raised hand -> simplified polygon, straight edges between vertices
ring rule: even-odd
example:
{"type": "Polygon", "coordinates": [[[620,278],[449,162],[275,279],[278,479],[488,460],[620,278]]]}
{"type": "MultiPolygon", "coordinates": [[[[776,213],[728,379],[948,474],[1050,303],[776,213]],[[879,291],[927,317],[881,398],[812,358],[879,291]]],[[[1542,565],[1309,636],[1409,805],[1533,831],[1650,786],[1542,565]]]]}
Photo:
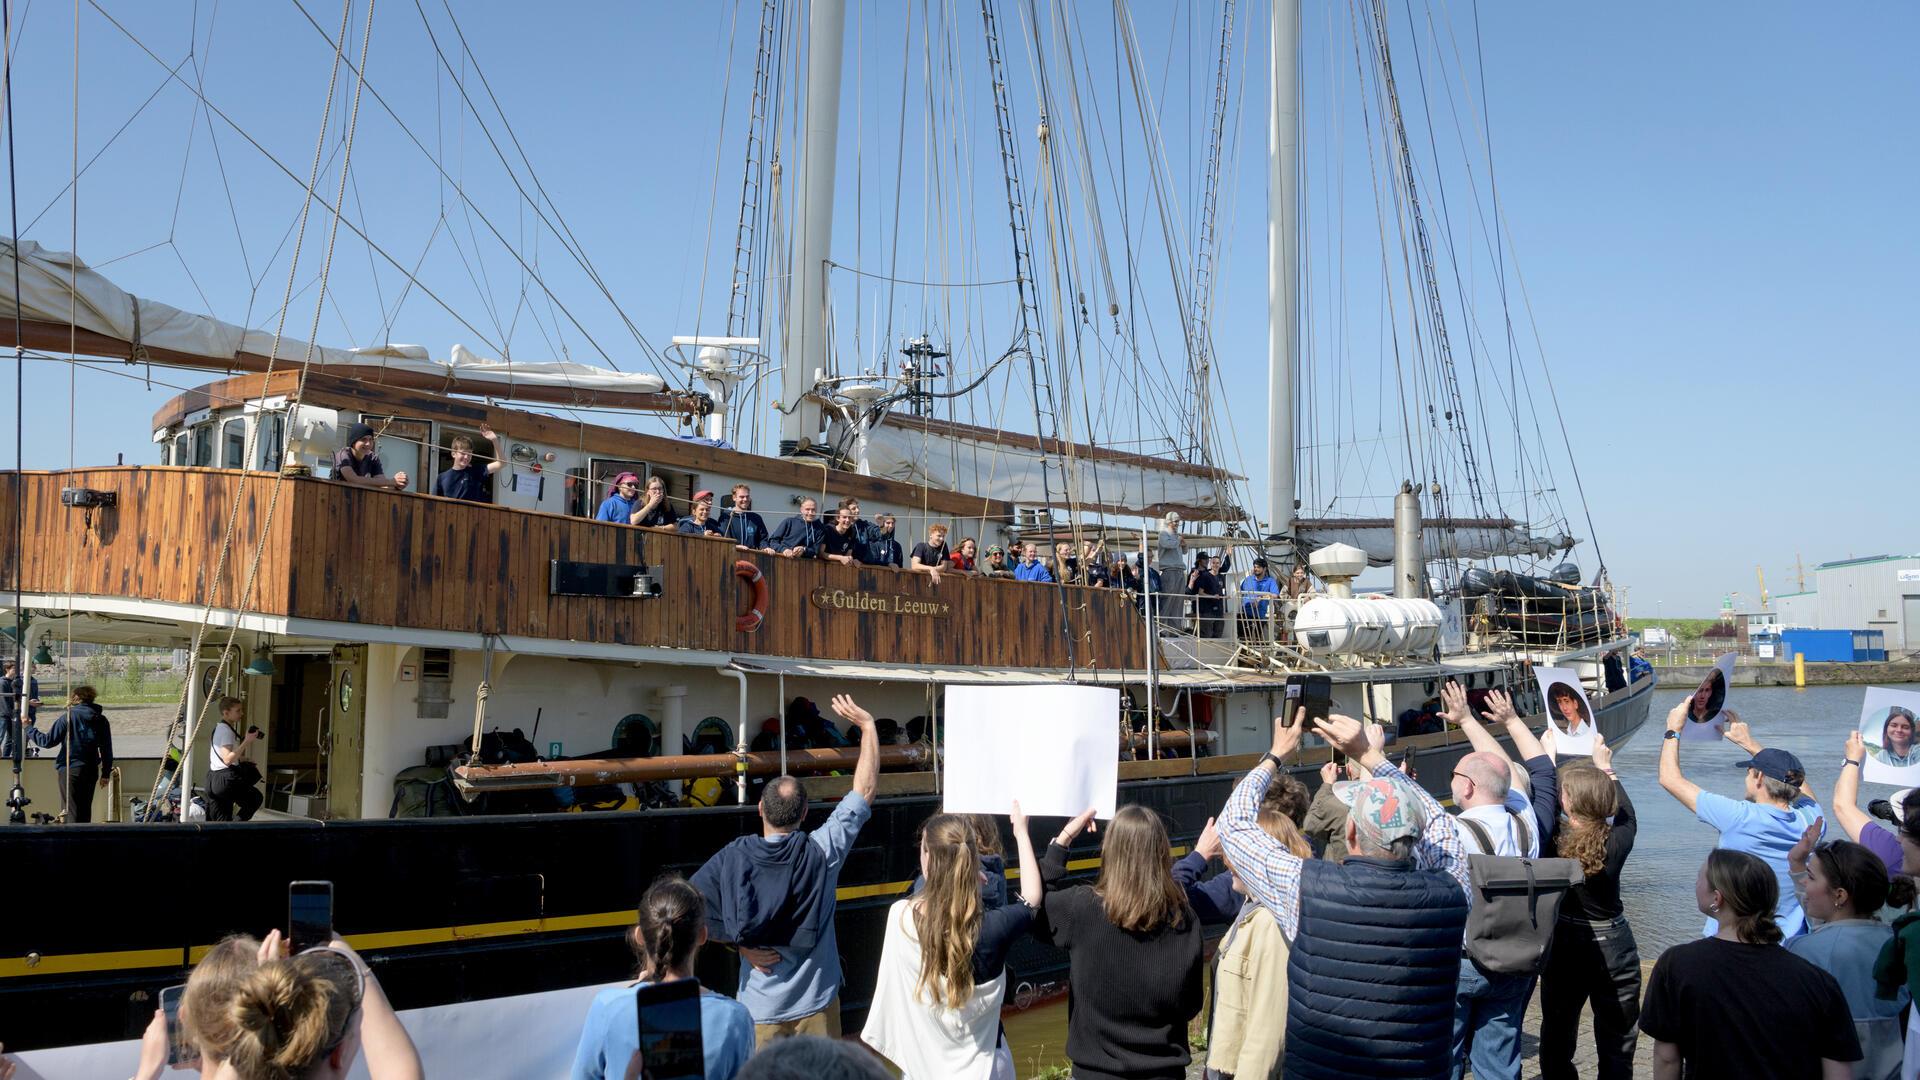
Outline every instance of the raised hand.
{"type": "Polygon", "coordinates": [[[1687,711],[1691,700],[1691,696],[1680,700],[1669,713],[1666,720],[1666,727],[1668,731],[1679,732],[1685,728],[1687,711]]]}
{"type": "Polygon", "coordinates": [[[1340,774],[1340,769],[1333,761],[1329,760],[1320,768],[1320,775],[1323,785],[1329,785],[1338,781],[1340,774]]]}
{"type": "Polygon", "coordinates": [[[1386,743],[1384,727],[1378,723],[1370,722],[1364,725],[1369,748],[1382,751],[1386,743]]]}
{"type": "Polygon", "coordinates": [[[1090,808],[1069,821],[1054,840],[1062,847],[1069,847],[1083,831],[1097,833],[1095,818],[1096,811],[1090,808]]]}
{"type": "Polygon", "coordinates": [[[1442,714],[1446,721],[1457,728],[1469,723],[1477,721],[1468,702],[1466,691],[1455,681],[1449,680],[1441,686],[1442,714]]]}
{"type": "Polygon", "coordinates": [[[1217,832],[1215,819],[1210,817],[1195,844],[1193,850],[1209,861],[1222,857],[1223,847],[1217,832]]]}
{"type": "Polygon", "coordinates": [[[1752,737],[1749,725],[1739,719],[1737,713],[1723,708],[1720,715],[1728,720],[1723,732],[1724,738],[1751,753],[1760,749],[1752,737]]]}
{"type": "Polygon", "coordinates": [[[1488,691],[1485,700],[1488,712],[1492,719],[1501,723],[1512,723],[1520,720],[1509,696],[1501,690],[1493,689],[1488,691]]]}
{"type": "Polygon", "coordinates": [[[1803,832],[1799,840],[1789,851],[1787,858],[1790,871],[1795,874],[1805,872],[1808,861],[1824,828],[1824,818],[1816,818],[1803,832]]]}
{"type": "Polygon", "coordinates": [[[1016,835],[1025,833],[1028,826],[1028,819],[1021,808],[1018,799],[1012,801],[1009,817],[1010,824],[1016,835]]]}
{"type": "Polygon", "coordinates": [[[1360,722],[1344,715],[1334,714],[1324,721],[1314,720],[1316,732],[1331,745],[1355,759],[1363,757],[1368,753],[1369,747],[1366,734],[1360,722]]]}
{"type": "Polygon", "coordinates": [[[1557,750],[1555,742],[1555,730],[1553,725],[1549,724],[1540,736],[1540,743],[1550,760],[1557,762],[1557,750]]]}
{"type": "Polygon", "coordinates": [[[1857,729],[1849,732],[1845,747],[1845,756],[1847,760],[1858,762],[1864,762],[1866,754],[1866,748],[1863,736],[1857,729]]]}
{"type": "Polygon", "coordinates": [[[1284,760],[1298,749],[1303,734],[1305,721],[1305,707],[1298,707],[1295,712],[1292,726],[1287,726],[1282,723],[1283,717],[1274,717],[1272,740],[1269,752],[1274,756],[1284,760]]]}
{"type": "Polygon", "coordinates": [[[831,699],[831,707],[835,714],[861,728],[863,733],[870,732],[875,723],[875,719],[869,711],[859,706],[850,695],[838,694],[831,699]]]}
{"type": "Polygon", "coordinates": [[[1613,751],[1606,743],[1603,735],[1596,731],[1594,735],[1592,758],[1594,765],[1604,771],[1610,772],[1612,768],[1613,751]]]}

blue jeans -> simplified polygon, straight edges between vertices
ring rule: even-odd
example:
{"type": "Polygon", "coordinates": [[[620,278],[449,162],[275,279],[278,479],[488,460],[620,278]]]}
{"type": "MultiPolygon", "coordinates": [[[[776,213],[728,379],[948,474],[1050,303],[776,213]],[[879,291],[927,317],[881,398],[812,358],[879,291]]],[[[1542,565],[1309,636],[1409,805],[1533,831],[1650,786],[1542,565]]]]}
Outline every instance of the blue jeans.
{"type": "Polygon", "coordinates": [[[1470,1062],[1475,1080],[1519,1080],[1521,1073],[1521,1034],[1526,1006],[1532,994],[1536,977],[1531,975],[1509,975],[1484,972],[1471,959],[1463,956],[1457,989],[1452,1045],[1452,1080],[1461,1080],[1470,1062]]]}

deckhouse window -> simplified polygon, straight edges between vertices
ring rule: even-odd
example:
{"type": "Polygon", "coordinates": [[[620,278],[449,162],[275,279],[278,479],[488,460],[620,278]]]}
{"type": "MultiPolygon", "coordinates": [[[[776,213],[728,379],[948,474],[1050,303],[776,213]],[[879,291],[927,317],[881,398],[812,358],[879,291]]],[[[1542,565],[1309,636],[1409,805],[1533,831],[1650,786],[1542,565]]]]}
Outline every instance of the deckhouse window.
{"type": "Polygon", "coordinates": [[[237,418],[225,422],[221,427],[221,468],[242,469],[245,464],[246,425],[244,419],[237,418]]]}

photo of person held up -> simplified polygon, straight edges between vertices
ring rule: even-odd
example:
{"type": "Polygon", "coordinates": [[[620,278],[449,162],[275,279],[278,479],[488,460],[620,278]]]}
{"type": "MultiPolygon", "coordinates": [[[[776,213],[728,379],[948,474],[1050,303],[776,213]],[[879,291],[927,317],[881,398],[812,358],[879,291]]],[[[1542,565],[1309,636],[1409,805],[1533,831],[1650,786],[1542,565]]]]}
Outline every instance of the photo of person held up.
{"type": "Polygon", "coordinates": [[[1865,751],[1862,767],[1862,777],[1866,782],[1910,786],[1920,784],[1920,746],[1916,746],[1916,730],[1920,728],[1915,716],[1920,714],[1920,693],[1876,687],[1866,689],[1857,729],[1865,751]]]}
{"type": "Polygon", "coordinates": [[[1545,712],[1550,722],[1555,752],[1561,756],[1592,756],[1596,731],[1594,715],[1583,688],[1578,672],[1571,669],[1539,667],[1534,670],[1545,712]]]}
{"type": "Polygon", "coordinates": [[[1692,741],[1716,740],[1722,738],[1726,718],[1721,715],[1727,701],[1728,690],[1736,657],[1731,652],[1718,658],[1713,668],[1700,683],[1688,700],[1685,714],[1687,723],[1682,732],[1682,737],[1692,741]]]}

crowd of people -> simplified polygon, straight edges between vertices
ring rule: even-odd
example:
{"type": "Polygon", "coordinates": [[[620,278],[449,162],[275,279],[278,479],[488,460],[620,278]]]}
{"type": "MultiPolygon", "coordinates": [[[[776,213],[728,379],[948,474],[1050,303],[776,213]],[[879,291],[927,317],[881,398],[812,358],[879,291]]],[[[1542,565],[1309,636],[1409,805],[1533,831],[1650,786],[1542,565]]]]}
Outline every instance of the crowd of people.
{"type": "MultiPolygon", "coordinates": [[[[1522,1016],[1540,993],[1539,1075],[1572,1078],[1582,1014],[1590,1011],[1599,1077],[1628,1078],[1644,1034],[1659,1077],[1903,1077],[1920,1075],[1920,1036],[1902,1021],[1920,984],[1920,912],[1881,922],[1884,907],[1912,907],[1920,864],[1920,790],[1876,811],[1857,805],[1865,745],[1851,734],[1830,809],[1845,838],[1824,839],[1826,819],[1794,754],[1764,746],[1736,714],[1726,737],[1746,752],[1744,800],[1702,791],[1680,768],[1686,700],[1666,716],[1658,783],[1719,835],[1694,884],[1704,935],[1665,951],[1646,978],[1622,901],[1622,873],[1636,846],[1638,818],[1602,737],[1590,756],[1557,758],[1550,735],[1537,738],[1499,690],[1475,699],[1446,682],[1439,707],[1471,744],[1449,776],[1452,813],[1386,756],[1386,731],[1344,716],[1276,718],[1270,748],[1177,862],[1164,820],[1148,806],[1124,805],[1104,824],[1083,812],[1038,849],[1018,802],[1004,818],[936,813],[919,827],[917,880],[886,912],[871,1000],[858,1033],[842,1028],[844,968],[834,926],[840,873],[872,811],[884,738],[873,715],[844,694],[830,703],[861,747],[848,793],[810,830],[808,789],[790,775],[768,781],[758,799],[759,832],[731,841],[688,878],[663,874],[644,891],[629,939],[638,961],[634,981],[600,991],[585,1016],[571,1075],[587,1079],[638,1075],[637,996],[642,987],[693,979],[701,949],[724,946],[739,958],[736,992],[697,994],[707,1078],[887,1076],[846,1037],[854,1036],[907,1077],[1012,1078],[1013,1059],[1001,1020],[1011,949],[1028,936],[1064,951],[1069,965],[1066,1053],[1076,1078],[1185,1078],[1195,1061],[1188,1033],[1205,1008],[1207,1077],[1520,1077],[1522,1016]],[[1288,772],[1309,732],[1345,759],[1323,766],[1315,793],[1288,772]],[[1071,881],[1068,858],[1085,836],[1099,839],[1097,876],[1071,881]],[[1207,993],[1209,929],[1221,931],[1207,993]]],[[[249,1078],[340,1076],[362,1055],[376,1080],[420,1075],[420,1058],[364,962],[342,942],[289,956],[278,934],[223,941],[199,963],[187,985],[181,1021],[207,1075],[249,1078]]],[[[166,1036],[157,1013],[136,1076],[158,1076],[166,1036]]]]}

